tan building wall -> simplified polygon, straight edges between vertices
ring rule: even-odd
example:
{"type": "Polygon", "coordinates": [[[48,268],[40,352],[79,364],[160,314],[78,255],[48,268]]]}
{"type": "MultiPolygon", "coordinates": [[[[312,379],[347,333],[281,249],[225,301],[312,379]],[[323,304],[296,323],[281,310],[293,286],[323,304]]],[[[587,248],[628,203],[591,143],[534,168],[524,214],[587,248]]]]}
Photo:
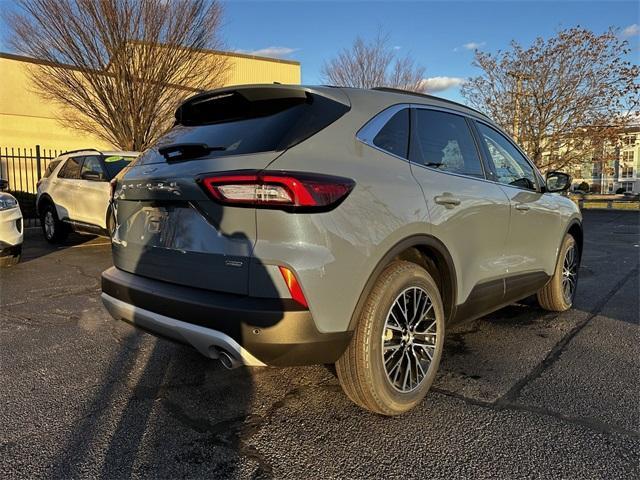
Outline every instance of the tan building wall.
{"type": "MultiPolygon", "coordinates": [[[[0,144],[1,154],[5,153],[5,147],[14,148],[32,148],[37,144],[46,149],[66,150],[90,147],[102,149],[114,148],[98,138],[65,128],[57,120],[62,110],[54,103],[44,100],[32,91],[27,70],[34,67],[37,62],[26,57],[0,53],[0,144]]],[[[222,52],[206,52],[211,55],[225,55],[228,59],[230,68],[227,74],[227,85],[276,82],[294,84],[300,84],[300,66],[298,62],[222,52]]]]}

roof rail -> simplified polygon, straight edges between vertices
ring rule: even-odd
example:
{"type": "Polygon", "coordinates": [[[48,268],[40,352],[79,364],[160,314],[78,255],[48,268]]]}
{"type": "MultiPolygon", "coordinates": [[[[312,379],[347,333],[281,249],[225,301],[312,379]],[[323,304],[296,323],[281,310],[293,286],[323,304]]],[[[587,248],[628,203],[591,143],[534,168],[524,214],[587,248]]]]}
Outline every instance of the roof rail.
{"type": "Polygon", "coordinates": [[[489,117],[484,113],[480,111],[466,105],[454,101],[439,97],[431,95],[407,90],[388,87],[375,87],[370,90],[402,94],[417,96],[430,99],[439,101],[462,107],[470,110],[488,119],[489,117]]]}
{"type": "Polygon", "coordinates": [[[101,153],[99,152],[101,151],[94,148],[82,148],[84,149],[80,149],[62,152],[58,155],[60,156],[70,154],[87,151],[93,151],[101,153]]]}

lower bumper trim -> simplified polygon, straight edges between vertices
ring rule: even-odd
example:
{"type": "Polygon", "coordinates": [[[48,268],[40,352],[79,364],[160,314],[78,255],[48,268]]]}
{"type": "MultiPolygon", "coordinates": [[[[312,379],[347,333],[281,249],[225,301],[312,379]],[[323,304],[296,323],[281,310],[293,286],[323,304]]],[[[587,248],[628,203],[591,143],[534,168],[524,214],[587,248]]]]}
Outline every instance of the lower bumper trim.
{"type": "Polygon", "coordinates": [[[109,313],[115,318],[129,323],[142,329],[158,335],[191,345],[203,355],[209,358],[219,359],[221,349],[229,353],[240,363],[247,366],[266,366],[229,336],[219,331],[167,317],[132,305],[117,299],[105,293],[101,293],[102,300],[109,313]]]}

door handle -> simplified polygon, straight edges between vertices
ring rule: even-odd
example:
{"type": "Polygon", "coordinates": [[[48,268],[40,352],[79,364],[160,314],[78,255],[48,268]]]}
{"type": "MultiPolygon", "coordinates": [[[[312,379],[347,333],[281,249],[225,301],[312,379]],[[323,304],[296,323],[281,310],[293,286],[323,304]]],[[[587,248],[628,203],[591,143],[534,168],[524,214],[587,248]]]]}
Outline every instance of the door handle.
{"type": "Polygon", "coordinates": [[[456,206],[460,205],[461,201],[457,198],[452,196],[446,195],[440,195],[435,197],[434,196],[434,201],[438,204],[448,206],[456,206]]]}
{"type": "Polygon", "coordinates": [[[520,203],[521,204],[516,204],[515,208],[520,211],[526,211],[530,210],[530,206],[529,205],[520,203]]]}

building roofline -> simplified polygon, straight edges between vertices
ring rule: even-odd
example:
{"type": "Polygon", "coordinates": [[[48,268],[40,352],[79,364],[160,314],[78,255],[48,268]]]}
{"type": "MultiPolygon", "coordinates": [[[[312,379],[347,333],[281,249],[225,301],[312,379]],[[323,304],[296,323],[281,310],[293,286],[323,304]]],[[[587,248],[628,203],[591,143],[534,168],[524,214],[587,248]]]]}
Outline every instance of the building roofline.
{"type": "Polygon", "coordinates": [[[22,55],[5,52],[0,52],[0,58],[8,59],[41,65],[80,71],[80,68],[72,65],[54,62],[50,61],[22,55]]]}
{"type": "MultiPolygon", "coordinates": [[[[288,64],[296,66],[300,66],[300,62],[298,61],[275,58],[241,53],[218,50],[206,49],[193,49],[194,51],[222,56],[243,58],[275,63],[288,64]]],[[[0,58],[2,58],[36,64],[75,70],[80,70],[80,68],[69,64],[59,63],[27,56],[6,52],[0,52],[0,58]]],[[[143,44],[144,42],[138,41],[133,43],[143,44]]]]}
{"type": "MultiPolygon", "coordinates": [[[[192,48],[191,50],[198,52],[207,53],[224,56],[244,58],[270,62],[288,64],[300,66],[300,62],[299,61],[263,56],[261,56],[231,51],[218,50],[201,48],[192,48]]],[[[151,42],[139,41],[130,41],[134,44],[148,44],[151,42]]],[[[161,48],[164,44],[158,44],[161,48]]]]}

